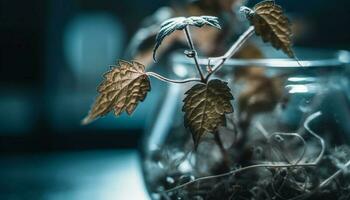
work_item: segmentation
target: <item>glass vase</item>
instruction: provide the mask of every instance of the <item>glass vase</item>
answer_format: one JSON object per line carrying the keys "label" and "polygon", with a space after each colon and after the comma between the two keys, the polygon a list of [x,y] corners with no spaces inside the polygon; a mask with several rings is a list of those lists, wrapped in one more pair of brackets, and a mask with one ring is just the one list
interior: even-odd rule
{"label": "glass vase", "polygon": [[[223,68],[211,78],[226,80],[234,97],[233,103],[234,113],[226,116],[227,120],[225,127],[220,127],[218,133],[220,142],[219,145],[213,134],[208,133],[203,136],[196,152],[190,131],[185,128],[182,109],[184,94],[192,85],[188,84],[169,84],[167,91],[161,102],[157,104],[157,112],[152,117],[153,122],[148,127],[142,143],[142,160],[144,179],[151,199],[267,199],[273,195],[276,199],[294,198],[304,194],[307,189],[315,188],[317,184],[306,178],[308,168],[276,169],[267,167],[257,168],[236,173],[234,172],[244,167],[262,164],[289,164],[312,163],[324,151],[329,152],[330,147],[349,144],[350,132],[350,100],[349,69],[350,53],[345,51],[328,51],[313,49],[296,49],[296,53],[299,57],[299,61],[286,58],[280,52],[270,49],[265,49],[265,55],[271,59],[254,59],[250,60],[236,59],[228,60]],[[196,75],[192,60],[181,54],[174,54],[171,58],[172,70],[178,80],[191,77]],[[326,171],[318,174],[320,181],[332,173],[327,171],[330,167],[327,164]],[[294,180],[281,187],[281,180]],[[205,67],[207,59],[200,59],[200,63]],[[311,134],[316,133],[323,141]],[[305,187],[305,191],[300,190]]]}

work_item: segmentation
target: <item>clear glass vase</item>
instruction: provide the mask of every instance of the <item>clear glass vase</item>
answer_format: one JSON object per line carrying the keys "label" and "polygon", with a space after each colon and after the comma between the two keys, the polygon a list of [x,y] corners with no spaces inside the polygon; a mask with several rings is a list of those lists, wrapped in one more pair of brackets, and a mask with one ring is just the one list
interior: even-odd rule
{"label": "clear glass vase", "polygon": [[[299,62],[286,58],[280,53],[271,49],[264,50],[266,56],[274,59],[262,59],[246,60],[234,59],[228,60],[223,68],[212,78],[219,78],[227,81],[234,97],[233,104],[235,110],[232,115],[227,115],[227,126],[219,128],[219,135],[222,145],[218,145],[212,134],[206,134],[202,139],[196,151],[193,150],[193,143],[191,133],[185,128],[182,109],[184,94],[192,84],[169,84],[167,91],[161,103],[157,104],[157,113],[152,117],[153,121],[144,137],[142,159],[144,179],[150,195],[152,199],[267,199],[273,195],[276,199],[293,198],[304,193],[297,184],[304,184],[305,191],[318,185],[307,179],[305,174],[308,169],[301,168],[297,173],[289,169],[285,171],[278,169],[266,168],[259,170],[249,170],[237,174],[232,172],[243,167],[257,164],[310,163],[315,160],[322,150],[322,145],[319,140],[311,135],[306,126],[319,136],[323,138],[327,147],[326,152],[331,152],[330,147],[349,143],[350,133],[350,96],[349,69],[350,53],[345,51],[330,51],[297,49],[296,52],[299,57]],[[177,79],[195,76],[193,62],[182,54],[174,54],[171,60],[173,73],[177,75]],[[292,181],[282,188],[279,177],[289,177]],[[318,174],[320,180],[327,178],[329,165],[324,172]],[[200,59],[201,64],[205,65],[208,60]],[[308,119],[310,124],[305,124]]]}

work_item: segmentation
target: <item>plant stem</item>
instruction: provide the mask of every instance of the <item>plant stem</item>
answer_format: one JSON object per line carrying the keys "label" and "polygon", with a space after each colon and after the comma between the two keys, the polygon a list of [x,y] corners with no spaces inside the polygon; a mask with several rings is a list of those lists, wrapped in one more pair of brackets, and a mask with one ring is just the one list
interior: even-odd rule
{"label": "plant stem", "polygon": [[190,33],[188,26],[186,26],[186,28],[184,30],[187,40],[190,50],[193,51],[194,55],[193,57],[195,64],[197,70],[199,74],[202,81],[203,83],[205,80],[205,79],[202,71],[198,61],[198,57],[197,52],[194,47],[193,41],[191,36]]}
{"label": "plant stem", "polygon": [[152,72],[146,72],[146,75],[154,77],[162,81],[170,83],[177,83],[182,84],[180,83],[196,82],[201,82],[201,79],[196,78],[192,78],[181,80],[175,80],[164,77],[156,73]]}
{"label": "plant stem", "polygon": [[221,68],[227,59],[231,58],[243,45],[254,33],[255,29],[254,26],[250,26],[239,38],[230,48],[223,56],[210,58],[208,59],[208,63],[210,63],[212,59],[213,60],[218,60],[220,61],[216,63],[212,69],[207,75],[205,78],[205,79],[207,82],[210,77],[210,76]]}
{"label": "plant stem", "polygon": [[229,169],[230,169],[230,159],[228,154],[225,148],[224,147],[223,143],[221,139],[218,131],[214,133],[214,136],[215,140],[219,147],[222,155],[223,156],[223,160],[226,168]]}
{"label": "plant stem", "polygon": [[222,152],[226,151],[225,150],[221,139],[219,135],[219,132],[215,132],[214,135],[216,141]]}

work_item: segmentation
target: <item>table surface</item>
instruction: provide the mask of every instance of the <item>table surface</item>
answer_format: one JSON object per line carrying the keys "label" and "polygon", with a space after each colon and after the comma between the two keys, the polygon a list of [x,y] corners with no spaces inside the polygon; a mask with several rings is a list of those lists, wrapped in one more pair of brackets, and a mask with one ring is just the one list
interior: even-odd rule
{"label": "table surface", "polygon": [[94,151],[53,153],[29,155],[4,155],[0,156],[0,199],[13,200],[25,199],[46,200],[97,200],[101,199],[106,200],[149,200],[142,178],[139,155],[136,150],[104,150],[102,151]]}

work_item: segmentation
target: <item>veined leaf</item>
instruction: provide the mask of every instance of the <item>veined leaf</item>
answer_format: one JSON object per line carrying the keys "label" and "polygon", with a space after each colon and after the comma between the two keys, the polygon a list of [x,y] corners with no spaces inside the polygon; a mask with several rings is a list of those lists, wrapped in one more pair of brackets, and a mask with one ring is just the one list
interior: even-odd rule
{"label": "veined leaf", "polygon": [[99,117],[103,116],[110,112],[110,111],[114,109],[115,116],[119,116],[124,110],[130,115],[132,114],[139,102],[144,100],[147,94],[147,92],[151,90],[150,83],[149,79],[145,72],[145,66],[135,61],[131,62],[120,60],[117,66],[114,67],[104,75],[105,80],[101,83],[98,89],[99,94],[87,117],[83,120],[82,124],[87,124]]}
{"label": "veined leaf", "polygon": [[169,36],[171,34],[175,31],[177,30],[181,30],[185,29],[188,25],[199,27],[201,27],[205,25],[208,25],[216,28],[221,29],[219,22],[217,17],[209,16],[195,16],[191,17],[187,17],[189,18],[183,17],[178,17],[172,18],[167,20],[161,24],[161,28],[159,32],[156,37],[156,43],[153,52],[153,58],[155,62],[156,60],[156,52],[158,48],[161,44],[165,37]]}
{"label": "veined leaf", "polygon": [[182,110],[185,114],[185,126],[189,128],[191,132],[194,142],[196,149],[198,145],[201,137],[205,133],[215,133],[219,126],[224,126],[226,123],[226,119],[225,114],[231,113],[233,112],[233,108],[230,101],[234,99],[230,91],[230,89],[227,85],[227,83],[220,80],[212,80],[206,84],[201,83],[195,85],[185,93],[187,95],[184,100],[184,104]]}
{"label": "veined leaf", "polygon": [[291,58],[295,57],[294,53],[291,47],[292,43],[291,36],[292,38],[291,24],[288,18],[284,14],[282,8],[278,5],[272,0],[267,0],[259,3],[254,6],[253,10],[246,8],[246,7],[242,9],[246,14],[251,24],[255,27],[255,31],[258,36],[261,36],[264,42],[270,42],[274,48],[278,49],[282,49],[284,53],[285,53]]}

